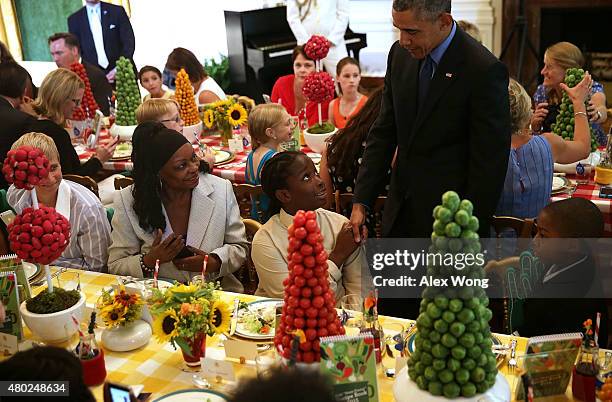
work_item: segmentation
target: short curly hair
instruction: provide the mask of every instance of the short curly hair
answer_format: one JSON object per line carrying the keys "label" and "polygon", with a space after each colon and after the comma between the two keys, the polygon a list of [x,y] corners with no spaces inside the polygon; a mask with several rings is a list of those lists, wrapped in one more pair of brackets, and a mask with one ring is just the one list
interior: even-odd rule
{"label": "short curly hair", "polygon": [[451,0],[393,0],[393,9],[398,12],[401,12],[409,10],[414,11],[417,17],[421,19],[432,20],[436,19],[441,14],[451,12]]}

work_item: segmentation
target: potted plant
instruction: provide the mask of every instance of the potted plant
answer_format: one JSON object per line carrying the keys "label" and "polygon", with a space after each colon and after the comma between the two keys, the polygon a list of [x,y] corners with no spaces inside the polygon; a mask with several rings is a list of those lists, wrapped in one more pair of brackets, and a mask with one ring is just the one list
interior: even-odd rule
{"label": "potted plant", "polygon": [[23,302],[20,307],[20,311],[26,324],[33,332],[47,342],[56,342],[68,339],[79,329],[73,321],[73,317],[80,320],[85,302],[84,296],[78,292],[67,292],[62,289],[54,289],[51,276],[49,265],[61,255],[69,243],[70,227],[68,220],[51,207],[39,206],[34,186],[47,176],[49,171],[49,161],[40,149],[25,145],[8,152],[2,170],[7,182],[14,184],[17,188],[29,190],[33,207],[25,208],[8,227],[10,248],[21,260],[44,265],[47,281],[47,289],[34,298]]}
{"label": "potted plant", "polygon": [[151,337],[152,333],[150,325],[141,319],[142,309],[144,303],[141,295],[137,293],[128,293],[123,285],[117,288],[114,292],[103,290],[97,306],[100,312],[100,316],[104,322],[106,327],[102,334],[101,340],[106,348],[115,351],[128,351],[136,349],[147,344]]}
{"label": "potted plant", "polygon": [[596,183],[604,185],[608,185],[612,184],[612,134],[608,134],[607,145],[602,160],[599,165],[595,167],[595,177],[594,179]]}
{"label": "potted plant", "polygon": [[315,67],[316,71],[309,74],[305,79],[303,87],[303,93],[308,101],[316,103],[318,108],[318,122],[308,128],[304,133],[304,139],[307,145],[314,151],[320,153],[326,148],[326,140],[337,131],[336,127],[330,122],[323,122],[322,117],[321,103],[331,100],[335,94],[335,89],[332,77],[326,72],[321,71],[321,60],[326,57],[330,46],[329,42],[325,37],[317,35],[313,35],[304,46],[304,50],[307,56],[315,61]]}
{"label": "potted plant", "polygon": [[154,317],[153,332],[158,341],[162,343],[170,341],[174,347],[180,347],[186,364],[190,366],[199,366],[201,357],[205,356],[206,336],[226,332],[230,324],[230,310],[228,305],[219,299],[218,292],[220,288],[218,283],[201,283],[177,284],[164,290],[154,289],[149,301],[151,312]]}
{"label": "potted plant", "polygon": [[117,90],[116,97],[116,116],[115,121],[109,131],[112,136],[120,137],[121,140],[131,140],[132,135],[137,125],[135,112],[141,102],[140,90],[136,81],[132,64],[129,59],[122,56],[117,62],[116,86]]}
{"label": "potted plant", "polygon": [[202,118],[205,126],[209,129],[215,128],[220,131],[223,145],[228,147],[229,141],[232,137],[232,132],[233,128],[241,126],[247,122],[248,114],[247,109],[243,106],[242,102],[237,101],[234,97],[229,97],[204,106],[204,110]]}

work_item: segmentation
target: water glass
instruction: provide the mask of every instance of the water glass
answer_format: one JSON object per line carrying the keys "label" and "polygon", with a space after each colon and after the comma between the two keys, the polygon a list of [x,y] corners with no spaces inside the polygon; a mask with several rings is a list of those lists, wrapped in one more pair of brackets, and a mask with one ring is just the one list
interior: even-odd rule
{"label": "water glass", "polygon": [[280,361],[275,349],[273,348],[267,350],[259,352],[255,359],[257,373],[258,379],[263,379],[269,376],[274,368],[278,365],[279,361]]}
{"label": "water glass", "polygon": [[344,325],[348,335],[354,335],[358,334],[363,326],[363,298],[359,295],[350,294],[352,295],[346,295],[341,298],[342,317],[341,319]]}

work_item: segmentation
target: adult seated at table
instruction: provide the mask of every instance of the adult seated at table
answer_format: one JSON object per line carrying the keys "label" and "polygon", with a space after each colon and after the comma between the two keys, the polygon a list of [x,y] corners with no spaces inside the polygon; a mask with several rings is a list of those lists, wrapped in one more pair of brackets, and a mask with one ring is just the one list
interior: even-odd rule
{"label": "adult seated at table", "polygon": [[[347,126],[339,131],[330,138],[327,147],[322,154],[320,166],[320,175],[326,185],[328,199],[327,206],[332,206],[335,191],[342,193],[353,193],[355,186],[355,182],[361,163],[369,130],[379,115],[382,101],[382,88],[378,88],[372,93],[363,107],[354,117],[349,120]],[[380,195],[386,195],[389,187],[391,168],[381,180]],[[366,224],[370,231],[373,217],[371,215],[366,218]]]}
{"label": "adult seated at table", "polygon": [[[184,123],[180,115],[180,109],[177,101],[173,99],[149,99],[140,104],[136,110],[136,119],[139,124],[148,121],[154,121],[162,123],[165,127],[183,134]],[[210,169],[214,165],[215,159],[213,151],[207,147],[202,148],[198,147],[197,153],[199,157],[207,163]],[[194,145],[200,145],[199,140],[195,138]],[[187,139],[191,141],[194,139]]]}
{"label": "adult seated at table", "polygon": [[[315,71],[315,64],[313,60],[309,58],[304,51],[303,46],[296,46],[292,52],[293,70],[295,73],[278,78],[273,87],[270,101],[282,104],[290,115],[299,117],[300,121],[307,119],[308,125],[312,125],[318,122],[318,107],[316,103],[308,102],[303,94],[302,90],[306,76]],[[322,117],[322,121],[328,121],[329,101],[321,103]]]}
{"label": "adult seated at table", "polygon": [[44,79],[39,90],[37,99],[33,103],[33,108],[39,118],[28,127],[28,131],[44,133],[53,139],[59,153],[59,158],[63,173],[68,174],[76,174],[86,176],[93,176],[102,168],[102,164],[111,158],[118,140],[97,146],[95,155],[82,164],[71,142],[71,138],[66,128],[67,122],[81,103],[84,92],[84,82],[73,72],[62,67],[48,74]]}
{"label": "adult seated at table", "polygon": [[[107,265],[111,228],[104,207],[94,193],[81,185],[74,182],[62,179],[62,169],[59,162],[59,154],[54,142],[49,136],[39,133],[27,133],[21,137],[13,144],[12,150],[24,145],[36,147],[41,149],[50,162],[49,175],[35,187],[39,203],[52,207],[69,220],[71,227],[71,234],[69,244],[60,257],[54,264],[60,266],[102,272]],[[7,200],[9,204],[17,213],[21,213],[24,209],[32,206],[30,191],[17,188],[12,184],[7,193]]]}
{"label": "adult seated at table", "polygon": [[[547,132],[552,130],[551,125],[555,122],[560,109],[560,105],[563,93],[561,85],[564,81],[566,70],[570,68],[584,68],[585,62],[584,56],[578,47],[569,42],[559,42],[547,48],[544,55],[544,66],[541,72],[544,79],[543,83],[538,86],[533,96],[535,111],[531,120],[531,128],[536,132]],[[589,121],[599,144],[605,146],[607,139],[606,135],[601,126],[607,119],[606,98],[603,87],[600,83],[593,81],[590,90],[591,97],[588,103],[587,112]]]}
{"label": "adult seated at table", "polygon": [[524,218],[535,218],[543,207],[549,203],[551,194],[554,162],[565,163],[572,163],[587,157],[591,150],[590,131],[584,102],[588,96],[591,78],[587,72],[584,79],[573,88],[568,88],[564,83],[560,85],[572,101],[575,117],[574,140],[566,140],[550,131],[541,135],[533,135],[528,125],[532,114],[531,100],[523,87],[517,82],[511,79],[508,87],[510,103],[512,134],[510,155],[503,190],[496,211],[496,215]]}
{"label": "adult seated at table", "polygon": [[89,80],[93,96],[101,112],[107,116],[110,114],[110,105],[112,94],[112,88],[106,77],[106,73],[98,67],[85,61],[81,58],[78,39],[75,35],[65,32],[52,34],[48,39],[48,43],[51,55],[57,67],[69,69],[72,64],[77,63],[81,63],[85,69],[87,76]]}
{"label": "adult seated at table", "polygon": [[323,239],[323,245],[328,254],[329,287],[335,294],[337,302],[346,294],[361,294],[361,283],[362,269],[367,272],[364,250],[354,240],[348,218],[322,208],[326,201],[326,191],[324,183],[319,176],[312,160],[302,152],[283,152],[275,155],[264,166],[261,179],[263,190],[270,199],[268,213],[270,217],[254,236],[251,254],[259,279],[259,283],[256,295],[282,299],[284,290],[283,281],[288,275],[287,249],[288,245],[288,228],[293,222],[293,216],[299,210],[314,211]]}
{"label": "adult seated at table", "polygon": [[156,122],[145,122],[137,126],[133,136],[133,172],[134,184],[115,193],[112,244],[109,250],[109,271],[114,274],[138,277],[150,276],[159,260],[159,277],[188,281],[193,277],[202,273],[204,256],[208,255],[206,274],[207,280],[219,280],[224,290],[241,292],[243,287],[233,274],[245,262],[248,245],[238,206],[230,182],[200,170],[206,166],[201,164],[190,143],[184,137]]}
{"label": "adult seated at table", "polygon": [[[73,353],[63,348],[48,346],[38,346],[24,351],[20,351],[10,358],[0,362],[0,377],[3,381],[7,381],[17,384],[26,381],[51,381],[55,382],[62,381],[69,382],[66,386],[66,395],[58,396],[39,396],[32,399],[41,401],[58,400],[69,402],[96,402],[95,398],[84,382],[81,362]],[[17,396],[3,396],[1,401],[20,401],[29,399],[17,394]]]}
{"label": "adult seated at table", "polygon": [[[27,131],[27,129],[35,120],[32,116],[19,110],[21,105],[26,101],[26,93],[28,80],[28,74],[26,70],[15,62],[5,62],[0,64],[0,161],[4,160],[14,141]],[[4,175],[0,175],[0,188],[4,189],[8,188],[8,184],[5,179]]]}
{"label": "adult seated at table", "polygon": [[197,104],[205,104],[214,102],[218,100],[226,98],[226,94],[216,81],[212,77],[208,75],[204,68],[195,55],[187,49],[179,47],[174,49],[169,55],[163,73],[163,84],[172,90],[176,90],[175,78],[180,69],[184,69],[188,75],[194,90],[194,97]]}

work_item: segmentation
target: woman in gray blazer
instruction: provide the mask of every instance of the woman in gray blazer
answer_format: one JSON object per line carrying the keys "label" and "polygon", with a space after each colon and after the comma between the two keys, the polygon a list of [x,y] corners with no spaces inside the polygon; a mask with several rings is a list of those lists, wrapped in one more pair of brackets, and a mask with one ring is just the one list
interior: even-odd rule
{"label": "woman in gray blazer", "polygon": [[144,122],[136,128],[133,137],[134,184],[116,193],[114,205],[112,244],[109,250],[109,269],[111,273],[139,277],[150,276],[158,259],[160,264],[159,277],[187,281],[202,272],[204,256],[208,255],[206,274],[207,280],[219,280],[224,290],[239,292],[243,291],[243,286],[232,273],[238,270],[245,260],[248,247],[244,227],[230,182],[207,173],[208,165],[201,164],[191,145],[182,135],[155,122]]}

